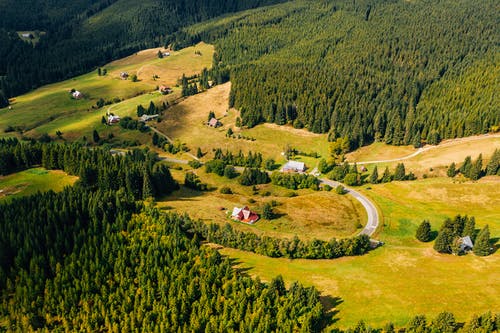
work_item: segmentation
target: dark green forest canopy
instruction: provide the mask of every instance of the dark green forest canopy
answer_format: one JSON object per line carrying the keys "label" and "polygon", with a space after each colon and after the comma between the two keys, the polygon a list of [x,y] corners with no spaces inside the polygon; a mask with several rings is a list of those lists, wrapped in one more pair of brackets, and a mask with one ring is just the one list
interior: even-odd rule
{"label": "dark green forest canopy", "polygon": [[230,67],[232,86],[230,104],[241,109],[243,123],[251,127],[263,121],[281,124],[290,123],[297,127],[304,126],[314,132],[330,132],[332,137],[349,136],[352,149],[374,140],[381,140],[394,145],[414,143],[423,140],[433,144],[444,138],[451,138],[487,132],[500,123],[499,70],[500,57],[499,53],[500,31],[497,14],[500,9],[497,1],[489,0],[476,2],[443,0],[439,1],[375,1],[371,0],[345,1],[296,1],[234,15],[230,18],[210,21],[187,29],[177,35],[180,40],[202,39],[217,44],[216,65]]}
{"label": "dark green forest canopy", "polygon": [[[165,0],[147,0],[143,1],[123,0],[108,0],[46,1],[28,0],[24,1],[0,0],[0,91],[8,97],[13,97],[41,85],[58,81],[82,74],[108,62],[131,54],[139,50],[163,45],[168,42],[168,35],[182,27],[224,14],[279,2],[284,0],[189,0],[185,1]],[[15,31],[19,30],[42,31],[46,33],[35,46],[20,39]]]}

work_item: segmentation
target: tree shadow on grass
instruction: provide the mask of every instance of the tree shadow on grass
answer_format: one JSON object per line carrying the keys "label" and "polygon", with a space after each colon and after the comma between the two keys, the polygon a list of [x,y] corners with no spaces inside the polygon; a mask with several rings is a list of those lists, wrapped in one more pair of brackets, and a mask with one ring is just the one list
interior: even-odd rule
{"label": "tree shadow on grass", "polygon": [[437,238],[438,234],[438,231],[436,230],[432,231],[430,233],[430,240],[427,242],[431,242],[433,241]]}
{"label": "tree shadow on grass", "polygon": [[325,310],[325,313],[322,325],[320,325],[324,328],[339,321],[339,318],[335,316],[339,313],[337,306],[343,303],[342,298],[338,297],[333,297],[329,295],[320,296],[320,301],[323,306]]}
{"label": "tree shadow on grass", "polygon": [[492,251],[490,255],[496,253],[500,248],[500,244],[498,242],[500,241],[500,237],[496,237],[494,238],[490,238],[490,245],[492,249]]}

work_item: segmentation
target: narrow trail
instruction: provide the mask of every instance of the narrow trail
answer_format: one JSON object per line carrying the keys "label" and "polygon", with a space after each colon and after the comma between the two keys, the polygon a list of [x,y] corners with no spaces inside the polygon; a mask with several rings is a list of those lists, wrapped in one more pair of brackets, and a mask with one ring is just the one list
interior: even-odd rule
{"label": "narrow trail", "polygon": [[[419,155],[430,150],[451,146],[463,143],[477,141],[491,138],[495,138],[500,137],[500,133],[496,133],[494,134],[489,134],[478,136],[467,137],[463,138],[455,139],[449,141],[445,141],[437,145],[432,145],[420,148],[412,154],[398,158],[382,160],[362,161],[355,162],[360,165],[366,164],[387,163],[401,161],[409,159]],[[355,164],[353,162],[349,164]]]}

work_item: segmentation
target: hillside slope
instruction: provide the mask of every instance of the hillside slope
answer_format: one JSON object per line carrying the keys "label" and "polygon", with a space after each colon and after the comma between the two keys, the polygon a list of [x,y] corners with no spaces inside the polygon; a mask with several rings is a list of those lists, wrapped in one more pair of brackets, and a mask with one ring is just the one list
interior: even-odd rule
{"label": "hillside slope", "polygon": [[[127,56],[141,49],[163,46],[168,40],[167,36],[181,27],[205,20],[226,13],[252,8],[282,1],[283,0],[205,0],[197,1],[149,0],[145,1],[111,0],[64,2],[59,0],[51,1],[24,1],[0,0],[0,95],[15,96],[39,86],[63,80],[83,73],[112,60]],[[35,46],[21,40],[13,30],[41,30],[47,32]]]}
{"label": "hillside slope", "polygon": [[440,139],[483,133],[500,123],[500,85],[498,78],[500,30],[496,13],[500,10],[498,2],[489,0],[473,3],[464,0],[420,1],[399,1],[369,0],[324,2],[300,0],[237,14],[220,20],[210,21],[187,29],[178,36],[179,41],[199,38],[216,44],[219,66],[231,67],[232,94],[231,103],[242,110],[242,120],[249,127],[263,121],[281,124],[292,123],[297,127],[305,127],[314,132],[329,132],[332,137],[349,136],[352,149],[374,140],[382,140],[391,144],[419,144],[422,140],[436,144]]}

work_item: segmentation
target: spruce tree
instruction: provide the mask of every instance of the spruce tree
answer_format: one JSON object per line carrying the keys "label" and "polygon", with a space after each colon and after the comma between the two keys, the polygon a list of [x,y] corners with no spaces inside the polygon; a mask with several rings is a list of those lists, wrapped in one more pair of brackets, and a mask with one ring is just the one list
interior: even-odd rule
{"label": "spruce tree", "polygon": [[384,183],[390,182],[392,179],[392,177],[388,167],[386,167],[382,176],[381,182]]}
{"label": "spruce tree", "polygon": [[394,176],[394,180],[398,180],[400,181],[405,180],[406,173],[405,172],[405,168],[403,163],[398,163],[397,167],[396,168]]}
{"label": "spruce tree", "polygon": [[500,149],[496,149],[493,154],[486,168],[486,175],[497,175],[498,172],[500,172]]}
{"label": "spruce tree", "polygon": [[473,252],[478,256],[486,256],[490,254],[490,234],[488,225],[485,225],[485,226],[479,233],[476,239],[476,241],[473,248]]}
{"label": "spruce tree", "polygon": [[467,156],[464,161],[464,162],[460,168],[460,172],[465,176],[469,178],[470,178],[470,173],[472,166],[472,161],[470,156]]}
{"label": "spruce tree", "polygon": [[269,203],[265,203],[263,207],[263,211],[262,216],[263,218],[269,220],[273,219],[274,215],[272,207]]}
{"label": "spruce tree", "polygon": [[93,132],[93,140],[95,143],[99,143],[100,139],[100,137],[97,131],[97,130],[94,129]]}
{"label": "spruce tree", "polygon": [[199,158],[203,157],[203,155],[202,151],[200,147],[197,148],[196,157]]}
{"label": "spruce tree", "polygon": [[442,312],[436,317],[432,323],[431,328],[432,326],[432,333],[453,333],[455,332],[457,328],[457,324],[455,318],[453,314],[449,312]]}
{"label": "spruce tree", "polygon": [[462,233],[462,237],[469,236],[470,236],[471,240],[475,241],[475,218],[473,217],[471,217],[466,219]]}
{"label": "spruce tree", "polygon": [[439,232],[434,244],[434,248],[437,252],[442,253],[451,253],[451,246],[454,240],[454,236],[452,231],[448,228],[442,228]]}
{"label": "spruce tree", "polygon": [[481,177],[482,169],[482,154],[480,154],[477,159],[473,164],[471,168],[470,169],[470,173],[469,178],[472,180],[477,180]]}
{"label": "spruce tree", "polygon": [[370,183],[375,184],[379,183],[378,182],[378,171],[377,166],[375,166],[371,175],[370,176]]}
{"label": "spruce tree", "polygon": [[424,220],[419,226],[416,231],[416,237],[419,241],[423,242],[427,242],[431,240],[431,226],[428,220]]}
{"label": "spruce tree", "polygon": [[453,162],[452,162],[449,167],[447,171],[447,176],[451,178],[453,178],[456,174],[457,173],[456,168],[456,164]]}
{"label": "spruce tree", "polygon": [[144,200],[150,197],[154,197],[154,190],[150,173],[147,169],[144,169],[143,174],[143,182],[142,193],[142,197]]}

